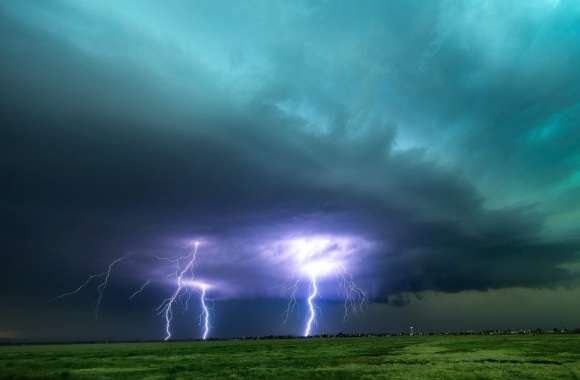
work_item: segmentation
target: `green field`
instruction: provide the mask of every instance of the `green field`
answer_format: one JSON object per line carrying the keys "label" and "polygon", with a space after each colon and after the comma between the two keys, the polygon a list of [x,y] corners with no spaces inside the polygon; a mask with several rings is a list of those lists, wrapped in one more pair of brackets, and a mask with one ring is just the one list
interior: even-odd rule
{"label": "green field", "polygon": [[0,379],[192,379],[201,378],[230,379],[270,379],[274,378],[299,379],[333,378],[338,379],[580,379],[580,335],[522,336],[454,336],[317,339],[146,343],[126,343],[35,346],[0,346]]}

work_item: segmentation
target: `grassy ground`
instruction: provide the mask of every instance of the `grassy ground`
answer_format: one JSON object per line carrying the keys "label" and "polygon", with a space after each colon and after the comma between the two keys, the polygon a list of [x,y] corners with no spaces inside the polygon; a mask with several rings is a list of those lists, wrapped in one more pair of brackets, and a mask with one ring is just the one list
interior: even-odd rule
{"label": "grassy ground", "polygon": [[538,336],[460,336],[357,338],[295,340],[224,341],[206,342],[140,343],[0,347],[0,379],[190,379],[203,378],[226,379],[317,379],[571,379],[580,379],[580,335],[542,335]]}

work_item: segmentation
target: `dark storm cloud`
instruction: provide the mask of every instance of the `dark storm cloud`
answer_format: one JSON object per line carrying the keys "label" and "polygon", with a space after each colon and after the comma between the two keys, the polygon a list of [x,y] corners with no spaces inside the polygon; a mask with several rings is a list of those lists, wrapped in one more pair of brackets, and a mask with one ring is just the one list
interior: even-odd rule
{"label": "dark storm cloud", "polygon": [[[54,293],[125,252],[160,252],[172,250],[166,239],[206,236],[223,244],[215,250],[224,264],[215,270],[223,277],[246,278],[249,288],[272,268],[240,266],[236,253],[249,258],[265,225],[317,226],[325,233],[354,233],[376,243],[376,250],[356,273],[375,299],[404,303],[404,292],[482,290],[509,287],[548,287],[575,283],[574,273],[565,267],[578,259],[579,240],[544,236],[543,227],[552,210],[536,206],[523,206],[539,199],[525,196],[506,207],[503,194],[489,183],[505,186],[514,172],[520,179],[510,190],[532,185],[538,175],[545,179],[528,193],[545,195],[577,169],[568,167],[578,155],[577,133],[572,130],[579,87],[573,68],[580,55],[571,31],[553,31],[558,23],[569,26],[578,18],[578,10],[537,2],[550,10],[541,29],[537,21],[547,11],[526,6],[514,7],[515,23],[511,28],[496,19],[504,5],[464,7],[445,2],[428,2],[420,10],[406,2],[368,3],[354,10],[344,3],[287,3],[279,9],[262,2],[259,6],[173,3],[185,9],[162,8],[154,3],[127,4],[124,12],[88,3],[54,2],[45,4],[25,2],[0,5],[0,44],[3,48],[0,76],[1,165],[4,178],[1,197],[4,257],[16,266],[2,268],[3,293],[38,293],[37,283],[21,280],[23,274],[46,281],[57,273],[59,278],[39,292]],[[538,142],[525,134],[561,111],[554,134],[537,132],[551,141],[538,146],[553,153],[527,173]],[[504,34],[485,36],[503,25],[506,36],[514,27],[522,36],[504,38]],[[543,47],[554,57],[550,62],[538,56]],[[481,15],[490,24],[471,25]]]}

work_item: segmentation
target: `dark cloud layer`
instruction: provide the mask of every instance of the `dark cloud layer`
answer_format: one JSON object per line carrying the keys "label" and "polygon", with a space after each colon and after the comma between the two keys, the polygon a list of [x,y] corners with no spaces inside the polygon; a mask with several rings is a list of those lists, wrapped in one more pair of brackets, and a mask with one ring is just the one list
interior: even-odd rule
{"label": "dark cloud layer", "polygon": [[[181,250],[171,241],[204,236],[211,240],[222,265],[214,270],[223,277],[248,278],[248,287],[257,286],[270,268],[240,264],[242,258],[250,260],[263,232],[305,230],[315,233],[355,234],[375,243],[373,251],[356,273],[375,301],[405,304],[408,293],[570,286],[577,284],[577,276],[570,266],[579,260],[580,240],[573,234],[578,180],[577,164],[580,157],[577,128],[580,84],[574,69],[580,56],[576,40],[580,9],[565,2],[536,2],[534,6],[500,2],[470,7],[451,3],[366,2],[354,12],[347,3],[285,3],[279,5],[185,4],[125,3],[127,9],[59,1],[43,4],[25,1],[0,5],[0,125],[0,161],[3,177],[0,195],[3,259],[12,264],[1,267],[0,291],[3,296],[49,298],[124,253],[148,254]],[[135,273],[125,273],[128,288],[135,285]],[[513,21],[501,17],[502,12],[514,12]],[[191,18],[182,19],[184,6]]]}

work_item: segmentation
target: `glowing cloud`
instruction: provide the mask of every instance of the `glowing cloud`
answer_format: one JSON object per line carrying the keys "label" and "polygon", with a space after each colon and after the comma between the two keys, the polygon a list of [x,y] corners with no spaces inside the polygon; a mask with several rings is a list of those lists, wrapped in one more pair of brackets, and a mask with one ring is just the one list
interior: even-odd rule
{"label": "glowing cloud", "polygon": [[298,278],[286,289],[290,289],[290,300],[284,314],[284,321],[286,321],[296,302],[296,291],[302,279],[307,278],[309,285],[309,289],[307,299],[308,313],[302,336],[311,336],[313,327],[316,323],[316,300],[320,293],[319,281],[323,278],[335,276],[339,279],[339,286],[343,288],[345,304],[345,319],[350,311],[359,312],[366,301],[366,296],[363,290],[356,286],[347,268],[353,261],[352,257],[356,252],[354,240],[346,237],[325,235],[295,237],[278,242],[275,246],[276,255],[275,260],[282,265],[288,265],[293,268],[291,279]]}

